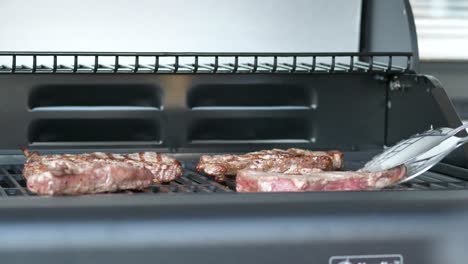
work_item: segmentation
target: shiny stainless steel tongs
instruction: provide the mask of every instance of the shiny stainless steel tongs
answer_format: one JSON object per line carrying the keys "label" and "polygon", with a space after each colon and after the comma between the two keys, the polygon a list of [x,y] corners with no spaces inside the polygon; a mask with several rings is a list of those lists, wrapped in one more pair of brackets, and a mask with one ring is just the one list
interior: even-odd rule
{"label": "shiny stainless steel tongs", "polygon": [[454,150],[460,146],[468,142],[468,137],[457,137],[456,134],[465,129],[468,128],[468,123],[454,129],[444,128],[432,129],[423,133],[415,135],[394,145],[375,157],[364,166],[363,171],[376,172],[386,170],[402,165],[406,166],[406,177],[397,183],[401,183],[415,178],[428,170],[444,158]]}

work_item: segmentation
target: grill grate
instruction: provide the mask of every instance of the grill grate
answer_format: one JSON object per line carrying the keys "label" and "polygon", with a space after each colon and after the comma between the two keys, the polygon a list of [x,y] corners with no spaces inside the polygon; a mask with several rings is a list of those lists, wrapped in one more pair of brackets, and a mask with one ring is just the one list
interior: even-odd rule
{"label": "grill grate", "polygon": [[[227,181],[224,185],[216,182],[210,178],[194,171],[194,166],[193,162],[189,162],[184,165],[184,175],[179,179],[169,183],[152,185],[148,191],[139,193],[144,195],[162,193],[225,193],[234,192],[235,188],[235,183],[233,179]],[[447,176],[433,172],[428,172],[423,175],[413,180],[391,188],[391,190],[447,190],[468,189],[468,181],[463,180]],[[26,187],[26,183],[22,175],[22,165],[2,165],[0,168],[0,197],[25,196],[35,196]]]}
{"label": "grill grate", "polygon": [[[375,72],[398,73],[411,71],[412,53],[348,53],[230,53],[138,53],[54,52],[0,52],[0,73],[159,73],[270,73],[324,73],[347,72]],[[397,65],[395,61],[399,61],[401,65]]]}

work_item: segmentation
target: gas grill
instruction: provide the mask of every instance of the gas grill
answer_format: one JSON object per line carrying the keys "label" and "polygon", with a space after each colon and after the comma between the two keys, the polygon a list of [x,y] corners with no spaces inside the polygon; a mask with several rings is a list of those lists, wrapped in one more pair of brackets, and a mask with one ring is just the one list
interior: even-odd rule
{"label": "gas grill", "polygon": [[[461,123],[441,84],[433,77],[417,73],[419,63],[414,23],[408,1],[376,1],[362,1],[360,48],[355,52],[249,52],[0,52],[0,119],[3,125],[0,135],[0,229],[4,243],[0,244],[0,252],[4,263],[28,261],[54,263],[154,261],[164,263],[284,263],[390,263],[459,263],[468,256],[464,248],[468,231],[464,224],[468,217],[468,148],[462,147],[425,174],[409,182],[379,191],[282,193],[235,193],[235,178],[221,184],[194,170],[201,154],[240,153],[272,148],[337,149],[344,152],[346,170],[356,170],[386,146],[432,127],[456,127]],[[184,168],[184,177],[166,184],[157,184],[142,192],[124,192],[74,197],[40,197],[28,191],[22,173],[24,159],[20,150],[23,146],[44,153],[78,153],[95,151],[125,153],[150,150],[167,153],[180,160]]]}

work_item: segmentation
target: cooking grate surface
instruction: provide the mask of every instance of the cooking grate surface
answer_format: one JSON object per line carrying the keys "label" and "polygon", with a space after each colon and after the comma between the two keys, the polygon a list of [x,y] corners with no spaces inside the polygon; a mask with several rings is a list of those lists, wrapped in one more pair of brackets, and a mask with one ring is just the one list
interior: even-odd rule
{"label": "cooking grate surface", "polygon": [[[195,168],[196,162],[190,161],[184,163],[184,175],[179,179],[169,183],[152,185],[150,189],[144,192],[136,193],[144,195],[163,193],[225,193],[234,192],[235,188],[235,181],[231,180],[223,184],[218,183],[214,181],[209,177],[195,172]],[[428,172],[409,182],[387,189],[390,190],[447,190],[468,189],[468,182],[460,179],[451,177],[435,172]],[[0,197],[27,196],[35,196],[26,187],[26,182],[22,175],[22,165],[0,165]]]}

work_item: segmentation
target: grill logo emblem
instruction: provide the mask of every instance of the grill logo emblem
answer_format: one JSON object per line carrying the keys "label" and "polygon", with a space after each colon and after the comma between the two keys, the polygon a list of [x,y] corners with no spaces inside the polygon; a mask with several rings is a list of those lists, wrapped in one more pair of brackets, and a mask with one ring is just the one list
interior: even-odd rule
{"label": "grill logo emblem", "polygon": [[366,255],[344,256],[334,256],[329,259],[329,264],[404,264],[402,255],[396,254],[390,254],[388,255]]}

